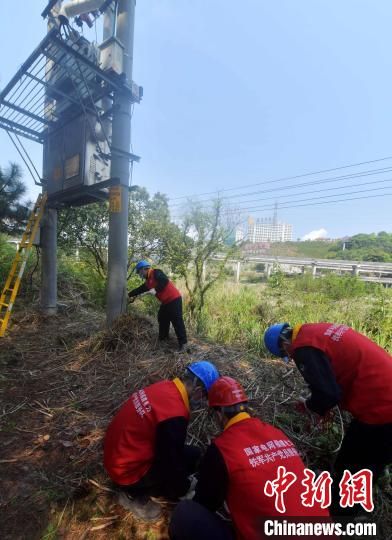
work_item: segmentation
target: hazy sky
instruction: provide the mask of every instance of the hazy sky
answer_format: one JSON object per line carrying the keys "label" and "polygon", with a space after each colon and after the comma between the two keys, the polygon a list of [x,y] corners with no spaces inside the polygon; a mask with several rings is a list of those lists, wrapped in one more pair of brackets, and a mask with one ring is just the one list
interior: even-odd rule
{"label": "hazy sky", "polygon": [[[391,37],[392,3],[388,0],[228,0],[137,0],[134,80],[145,88],[142,104],[134,107],[133,150],[143,158],[134,171],[134,183],[175,197],[258,184],[254,186],[220,193],[236,208],[243,207],[243,216],[268,217],[273,213],[268,207],[279,201],[279,219],[293,224],[295,238],[316,230],[326,230],[331,237],[384,230],[392,232],[391,204],[392,198],[392,159],[314,176],[274,182],[270,180],[392,156],[391,134],[392,114],[392,41]],[[3,0],[2,13],[0,84],[2,88],[44,35],[45,26],[40,17],[45,1]],[[0,166],[18,159],[5,134],[0,132]],[[383,168],[391,168],[384,173],[326,182],[322,180]],[[338,199],[370,196],[369,198],[321,205],[315,203]],[[40,165],[41,147],[28,144],[36,163]],[[28,178],[31,198],[38,193]],[[200,199],[211,199],[213,194]]]}

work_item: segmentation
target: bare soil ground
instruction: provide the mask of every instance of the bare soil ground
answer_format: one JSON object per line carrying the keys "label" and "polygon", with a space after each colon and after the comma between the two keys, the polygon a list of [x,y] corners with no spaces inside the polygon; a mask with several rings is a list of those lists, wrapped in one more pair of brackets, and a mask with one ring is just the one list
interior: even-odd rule
{"label": "bare soil ground", "polygon": [[[0,526],[2,539],[50,540],[117,539],[167,539],[167,521],[171,508],[167,505],[163,519],[152,525],[139,522],[117,504],[117,496],[102,467],[102,438],[110,419],[121,404],[136,389],[161,379],[180,375],[189,362],[205,358],[216,362],[222,373],[234,376],[242,382],[251,398],[251,404],[260,416],[284,429],[296,443],[307,463],[320,469],[329,468],[342,436],[340,421],[325,428],[310,425],[304,418],[292,412],[292,402],[303,389],[302,380],[295,371],[280,362],[252,357],[244,351],[192,339],[192,354],[175,354],[175,340],[164,349],[158,346],[154,322],[133,313],[123,316],[112,330],[105,330],[103,315],[92,311],[71,309],[50,319],[25,310],[16,314],[12,329],[0,343]],[[375,518],[384,523],[380,538],[388,538],[391,531],[392,490],[390,483],[377,491]],[[189,431],[189,441],[204,447],[215,432],[205,410],[195,412]]]}

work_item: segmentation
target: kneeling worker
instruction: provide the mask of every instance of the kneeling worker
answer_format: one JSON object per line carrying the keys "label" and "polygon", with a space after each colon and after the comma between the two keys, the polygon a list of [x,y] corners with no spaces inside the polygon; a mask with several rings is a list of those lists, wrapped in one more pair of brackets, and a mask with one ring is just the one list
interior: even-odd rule
{"label": "kneeling worker", "polygon": [[[301,481],[304,477],[305,466],[292,443],[282,431],[249,415],[247,408],[248,399],[241,385],[235,380],[229,377],[221,377],[211,386],[208,397],[209,406],[214,409],[216,417],[224,430],[210,445],[201,464],[196,492],[193,501],[181,501],[175,510],[170,527],[171,540],[230,540],[236,538],[246,540],[257,540],[265,538],[263,518],[275,516],[307,516],[328,517],[329,513],[316,501],[312,507],[304,507],[301,500]],[[282,514],[275,506],[275,498],[265,494],[264,490],[267,482],[272,482],[277,478],[280,465],[299,479],[293,483],[284,495],[285,510]],[[215,513],[225,502],[227,503],[235,529],[235,535]]]}
{"label": "kneeling worker", "polygon": [[129,399],[124,403],[111,422],[107,430],[104,441],[104,466],[109,476],[122,490],[122,497],[129,509],[139,517],[146,519],[156,518],[160,512],[160,506],[151,500],[149,496],[162,497],[174,500],[184,495],[190,487],[188,476],[195,471],[200,458],[199,448],[185,445],[190,409],[201,405],[211,385],[219,376],[216,366],[207,361],[200,361],[189,364],[183,379],[166,380],[153,384],[133,393]]}
{"label": "kneeling worker", "polygon": [[181,293],[163,272],[159,269],[153,269],[148,261],[142,260],[137,263],[135,269],[141,279],[145,280],[144,284],[132,290],[128,294],[129,298],[133,298],[149,291],[155,291],[156,298],[161,302],[158,314],[159,332],[159,340],[165,340],[169,338],[170,323],[172,324],[176,334],[180,351],[182,351],[187,343],[187,338],[186,331],[183,319],[182,306],[182,298]]}

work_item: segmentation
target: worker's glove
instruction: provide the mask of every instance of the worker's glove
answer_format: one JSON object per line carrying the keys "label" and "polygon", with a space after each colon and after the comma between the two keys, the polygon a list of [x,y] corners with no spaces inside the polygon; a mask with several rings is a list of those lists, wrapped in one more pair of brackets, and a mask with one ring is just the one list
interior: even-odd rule
{"label": "worker's glove", "polygon": [[148,294],[155,295],[156,295],[156,290],[157,289],[153,288],[149,290],[148,293]]}
{"label": "worker's glove", "polygon": [[195,490],[197,482],[197,478],[196,477],[192,475],[190,478],[191,482],[187,492],[184,496],[180,497],[179,501],[180,500],[192,500],[195,494]]}
{"label": "worker's glove", "polygon": [[187,491],[187,493],[183,496],[179,498],[180,501],[187,500],[192,500],[194,498],[195,494],[195,490],[191,490],[191,489]]}

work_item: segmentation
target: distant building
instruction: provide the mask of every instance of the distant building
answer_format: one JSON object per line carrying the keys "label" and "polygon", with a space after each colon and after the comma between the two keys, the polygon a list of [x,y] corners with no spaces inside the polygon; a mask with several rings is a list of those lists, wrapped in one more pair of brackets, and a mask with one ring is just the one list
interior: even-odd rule
{"label": "distant building", "polygon": [[236,240],[254,244],[257,243],[267,243],[292,241],[293,234],[292,229],[292,225],[277,220],[277,215],[275,211],[274,217],[272,218],[259,219],[255,220],[251,217],[248,218],[247,227],[244,226],[236,230]]}
{"label": "distant building", "polygon": [[292,241],[292,225],[287,223],[279,222],[274,223],[272,219],[264,219],[251,223],[253,224],[248,224],[247,241],[252,243],[265,242],[283,242]]}
{"label": "distant building", "polygon": [[244,241],[246,233],[244,231],[242,227],[238,227],[235,232],[235,242],[238,243]]}

